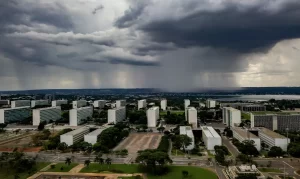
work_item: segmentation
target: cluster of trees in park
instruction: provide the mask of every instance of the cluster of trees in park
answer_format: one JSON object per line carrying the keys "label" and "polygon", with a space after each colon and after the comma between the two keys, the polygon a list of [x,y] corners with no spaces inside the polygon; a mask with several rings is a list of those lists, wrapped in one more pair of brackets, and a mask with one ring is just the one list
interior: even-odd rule
{"label": "cluster of trees in park", "polygon": [[272,146],[268,152],[268,156],[271,157],[279,157],[285,155],[285,153],[282,149],[282,148],[277,146],[273,146],[273,148]]}
{"label": "cluster of trees in park", "polygon": [[43,131],[36,134],[31,137],[32,141],[32,144],[35,146],[42,146],[44,141],[48,140],[51,134],[50,130],[48,129],[44,129]]}
{"label": "cluster of trees in park", "polygon": [[215,152],[216,153],[215,157],[216,161],[222,165],[227,166],[229,165],[230,161],[225,160],[225,156],[228,155],[229,155],[229,153],[228,149],[224,146],[214,146]]}
{"label": "cluster of trees in park", "polygon": [[274,111],[274,107],[277,107],[282,110],[290,109],[293,110],[296,108],[300,108],[300,104],[299,100],[279,100],[271,99],[270,98],[269,103],[271,103],[271,105],[267,106],[267,111],[269,107],[270,111],[271,110],[273,109]]}
{"label": "cluster of trees in park", "polygon": [[228,127],[227,126],[224,130],[224,132],[223,132],[227,137],[232,138],[233,136],[233,131]]}
{"label": "cluster of trees in park", "polygon": [[147,119],[146,112],[143,110],[136,111],[130,110],[132,111],[127,110],[126,113],[130,123],[133,124],[147,124]]}
{"label": "cluster of trees in park", "polygon": [[[289,131],[288,134],[288,138],[290,138],[291,142],[290,144],[289,142],[287,153],[292,156],[295,157],[299,158],[300,156],[300,131]],[[282,135],[287,136],[287,132],[285,131],[274,131],[281,134]]]}
{"label": "cluster of trees in park", "polygon": [[169,137],[167,135],[163,135],[165,136],[162,136],[161,140],[157,149],[158,150],[164,152],[166,152],[167,153],[169,149]]}
{"label": "cluster of trees in park", "polygon": [[186,120],[185,119],[185,115],[184,113],[182,114],[171,113],[170,111],[167,111],[167,114],[163,117],[166,123],[169,124],[180,124],[185,125]]}
{"label": "cluster of trees in park", "polygon": [[36,171],[36,158],[29,157],[24,155],[25,154],[16,150],[11,153],[6,152],[2,152],[0,156],[0,171],[1,173],[9,175],[13,174],[14,176],[14,178],[20,178],[20,176],[18,176],[22,173],[27,173],[29,177],[32,173]]}
{"label": "cluster of trees in park", "polygon": [[172,145],[175,149],[182,150],[185,152],[186,151],[186,147],[190,145],[191,145],[192,141],[192,139],[186,135],[173,135],[171,136],[172,144]]}
{"label": "cluster of trees in park", "polygon": [[148,150],[139,151],[136,160],[136,162],[140,164],[139,167],[139,169],[141,172],[150,173],[154,175],[163,175],[167,173],[168,173],[169,170],[167,164],[169,164],[173,162],[169,156],[168,153],[155,149],[146,149]]}
{"label": "cluster of trees in park", "polygon": [[299,158],[300,156],[300,143],[290,143],[288,146],[288,152],[287,150],[288,154],[289,154],[294,157],[295,157]]}
{"label": "cluster of trees in park", "polygon": [[242,143],[237,140],[238,139],[233,139],[232,142],[238,149],[241,153],[248,155],[255,156],[255,157],[259,155],[259,153],[257,149],[255,148],[254,141],[252,140],[246,140],[242,142]]}

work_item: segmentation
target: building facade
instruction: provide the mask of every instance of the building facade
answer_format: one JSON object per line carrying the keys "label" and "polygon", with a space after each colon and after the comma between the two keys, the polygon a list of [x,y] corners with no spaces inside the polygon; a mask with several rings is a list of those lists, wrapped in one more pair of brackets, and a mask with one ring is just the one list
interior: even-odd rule
{"label": "building facade", "polygon": [[187,108],[190,104],[190,100],[188,99],[184,99],[184,107]]}
{"label": "building facade", "polygon": [[147,111],[147,123],[148,127],[156,127],[157,123],[157,121],[159,118],[159,107],[155,106],[150,108]]}
{"label": "building facade", "polygon": [[216,101],[212,100],[207,100],[206,103],[206,107],[209,108],[215,108],[216,106]]}
{"label": "building facade", "polygon": [[197,128],[198,124],[197,126],[197,110],[193,107],[190,107],[186,108],[186,113],[187,113],[186,115],[187,119],[186,119],[190,125],[191,123],[193,127],[193,128]]}
{"label": "building facade", "polygon": [[202,139],[208,151],[209,150],[214,150],[214,148],[216,145],[221,146],[222,144],[222,140],[220,136],[212,127],[208,126],[203,126],[202,128],[201,126],[202,132]]}
{"label": "building facade", "polygon": [[288,144],[290,143],[290,139],[277,133],[266,128],[258,128],[259,136],[260,140],[269,146],[269,148],[273,147],[274,146],[280,147],[282,150],[287,151]]}
{"label": "building facade", "polygon": [[63,104],[68,104],[68,101],[66,100],[54,100],[56,101],[52,101],[52,107],[61,106]]}
{"label": "building facade", "polygon": [[256,111],[266,111],[266,107],[265,106],[261,104],[245,103],[221,103],[221,107],[232,107],[239,110],[247,112]]}
{"label": "building facade", "polygon": [[117,100],[116,103],[116,108],[125,107],[126,105],[126,100]]}
{"label": "building facade", "polygon": [[81,127],[81,128],[74,130],[62,135],[60,135],[60,142],[63,143],[63,142],[67,144],[69,146],[74,144],[74,143],[82,141],[84,139],[84,135],[89,133],[90,131],[91,130],[87,127]]}
{"label": "building facade", "polygon": [[274,130],[285,131],[287,130],[292,131],[298,131],[300,128],[300,114],[296,113],[285,113],[263,114],[259,114],[251,113],[250,115],[251,127],[264,127],[274,131]]}
{"label": "building facade", "polygon": [[161,107],[161,109],[165,111],[166,109],[167,111],[167,100],[166,99],[162,99],[160,103]]}
{"label": "building facade", "polygon": [[33,108],[37,106],[45,106],[49,105],[49,101],[47,100],[32,100],[31,103],[31,107]]}
{"label": "building facade", "polygon": [[10,101],[8,100],[0,100],[0,105],[9,105],[10,103]]}
{"label": "building facade", "polygon": [[180,126],[179,131],[180,131],[180,135],[186,135],[192,139],[192,141],[190,145],[186,146],[185,145],[185,150],[190,150],[194,149],[195,145],[195,140],[194,135],[192,131],[192,128],[189,126]]}
{"label": "building facade", "polygon": [[77,126],[83,124],[88,118],[92,118],[93,114],[93,107],[89,106],[88,107],[84,107],[73,109],[72,108],[69,112],[69,118],[70,126]]}
{"label": "building facade", "polygon": [[254,144],[257,150],[260,151],[261,149],[261,141],[259,137],[253,134],[249,131],[248,130],[237,127],[233,127],[232,129],[233,135],[234,138],[241,142],[248,140],[250,140],[254,141]]}
{"label": "building facade", "polygon": [[106,101],[104,100],[97,100],[93,102],[93,106],[96,108],[100,108],[101,109],[105,107]]}
{"label": "building facade", "polygon": [[31,110],[29,106],[27,107],[22,107],[10,108],[6,108],[0,109],[0,123],[13,123],[20,122],[31,117]]}
{"label": "building facade", "polygon": [[147,106],[147,103],[145,99],[143,100],[138,100],[138,110],[144,108],[148,107]]}
{"label": "building facade", "polygon": [[109,109],[108,112],[108,123],[113,123],[115,124],[122,121],[126,119],[126,108],[124,107],[118,107],[120,108]]}
{"label": "building facade", "polygon": [[241,111],[231,107],[225,107],[222,109],[223,123],[225,124],[229,127],[234,127],[235,125],[239,125],[241,122]]}
{"label": "building facade", "polygon": [[72,104],[73,109],[79,108],[87,106],[87,101],[85,100],[80,100],[76,101],[73,101]]}
{"label": "building facade", "polygon": [[85,135],[84,136],[84,141],[89,143],[93,145],[96,143],[97,143],[99,137],[102,132],[106,129],[110,127],[109,125],[108,127],[104,127],[97,129],[96,130],[89,133]]}
{"label": "building facade", "polygon": [[31,104],[30,100],[18,100],[14,101],[11,101],[11,108],[26,107],[30,107],[31,105]]}
{"label": "building facade", "polygon": [[33,109],[32,111],[33,123],[34,126],[38,126],[40,123],[46,121],[44,122],[49,123],[51,121],[55,121],[61,119],[61,109],[58,107],[50,107],[48,108]]}

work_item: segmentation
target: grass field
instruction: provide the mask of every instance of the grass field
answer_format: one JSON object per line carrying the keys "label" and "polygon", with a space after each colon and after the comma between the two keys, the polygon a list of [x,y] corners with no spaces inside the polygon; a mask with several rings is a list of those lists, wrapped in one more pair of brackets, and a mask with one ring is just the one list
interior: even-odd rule
{"label": "grass field", "polygon": [[[170,113],[177,114],[184,114],[184,111],[170,111]],[[167,111],[160,111],[160,115],[163,115],[161,116],[166,115],[167,115]]]}
{"label": "grass field", "polygon": [[250,120],[250,114],[242,112],[241,114],[241,118],[246,120]]}
{"label": "grass field", "polygon": [[[51,167],[48,171],[47,169],[47,172],[68,172],[73,168],[79,164],[75,163],[71,163],[70,165],[68,165],[64,163],[60,163],[56,164],[54,169],[51,169]],[[63,167],[63,170],[61,170],[61,167]]]}
{"label": "grass field", "polygon": [[[25,172],[26,173],[22,173],[17,176],[21,177],[18,179],[25,179],[37,172],[43,168],[44,168],[51,163],[44,162],[42,163],[37,163],[36,171],[33,173],[29,174]],[[5,172],[7,171],[2,171],[0,168],[0,178],[3,179],[13,179],[15,178],[14,174],[10,172],[8,173]]]}
{"label": "grass field", "polygon": [[267,172],[278,173],[283,173],[283,171],[279,169],[273,168],[259,168],[258,167],[259,171],[263,172]]}
{"label": "grass field", "polygon": [[[202,168],[190,166],[171,166],[169,167],[170,171],[167,175],[160,176],[156,176],[148,175],[148,179],[162,179],[160,178],[167,179],[181,179],[182,177],[182,172],[183,170],[188,171],[189,175],[189,179],[197,179],[202,178],[213,179],[217,179],[217,175],[212,172],[208,170]],[[94,163],[93,163],[88,167],[83,168],[80,172],[83,173],[97,173],[103,171],[108,171],[112,173],[123,173],[139,173],[138,170],[138,165],[122,164],[113,164],[108,167],[107,165],[101,165]]]}

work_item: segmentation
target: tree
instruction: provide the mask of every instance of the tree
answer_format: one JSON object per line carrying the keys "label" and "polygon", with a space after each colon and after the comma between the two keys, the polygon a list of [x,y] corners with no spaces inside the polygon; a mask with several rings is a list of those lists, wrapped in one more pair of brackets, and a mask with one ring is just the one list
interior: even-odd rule
{"label": "tree", "polygon": [[84,165],[88,167],[89,167],[90,161],[91,160],[85,160]]}
{"label": "tree", "polygon": [[64,142],[60,143],[59,143],[57,147],[58,150],[65,151],[68,147],[68,145]]}
{"label": "tree", "polygon": [[182,172],[182,178],[187,178],[188,176],[188,171],[184,170]]}
{"label": "tree", "polygon": [[215,158],[218,163],[223,164],[224,164],[225,160],[225,155],[223,150],[222,149],[218,149],[214,152],[216,153]]}
{"label": "tree", "polygon": [[278,146],[275,146],[271,147],[268,153],[268,156],[271,157],[279,157],[284,155],[284,151],[279,147]]}
{"label": "tree", "polygon": [[0,132],[4,131],[4,128],[8,125],[5,123],[1,123],[0,126]]}
{"label": "tree", "polygon": [[233,131],[229,129],[228,131],[227,129],[226,135],[227,137],[232,138],[233,136]]}
{"label": "tree", "polygon": [[70,165],[72,161],[71,162],[71,158],[67,157],[65,160],[65,164]]}
{"label": "tree", "polygon": [[185,148],[190,145],[191,145],[192,141],[192,139],[186,135],[176,135],[173,141],[173,144],[175,148],[179,149],[183,149],[184,152],[185,150]]}
{"label": "tree", "polygon": [[229,155],[229,151],[226,146],[214,146],[215,151],[219,149],[223,151],[224,153],[224,155]]}
{"label": "tree", "polygon": [[40,122],[40,124],[38,126],[38,130],[40,131],[44,130],[44,129],[46,122]]}
{"label": "tree", "polygon": [[158,127],[157,129],[161,134],[165,129],[165,127]]}

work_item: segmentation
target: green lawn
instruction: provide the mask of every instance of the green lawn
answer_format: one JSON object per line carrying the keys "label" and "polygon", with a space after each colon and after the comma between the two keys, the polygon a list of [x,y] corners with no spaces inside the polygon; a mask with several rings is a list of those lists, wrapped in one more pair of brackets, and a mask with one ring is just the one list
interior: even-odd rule
{"label": "green lawn", "polygon": [[[35,172],[34,172],[30,174],[26,173],[27,172],[19,174],[19,178],[20,177],[19,179],[26,179],[27,178],[40,170],[50,164],[51,163],[44,162],[40,162],[42,163],[37,163],[37,166]],[[8,171],[4,171],[0,169],[0,178],[3,179],[13,179],[15,178],[13,173],[10,172],[6,173]]]}
{"label": "green lawn", "polygon": [[242,112],[241,114],[241,118],[246,120],[250,120],[250,114]]}
{"label": "green lawn", "polygon": [[279,173],[283,173],[282,170],[274,168],[259,168],[258,167],[259,171],[264,172],[268,172]]}
{"label": "green lawn", "polygon": [[109,165],[105,165],[107,164],[101,165],[97,163],[92,163],[88,166],[90,167],[85,167],[79,172],[84,173],[97,173],[103,171],[109,171],[113,173],[138,173],[137,166],[138,165],[124,164],[114,164],[107,166]]}
{"label": "green lawn", "polygon": [[[70,165],[68,165],[64,163],[59,163],[57,164],[56,164],[54,169],[51,169],[51,168],[46,171],[49,172],[68,172],[73,168],[79,164],[75,163],[71,163]],[[61,170],[61,167],[63,167],[63,170]]]}
{"label": "green lawn", "polygon": [[[179,115],[177,114],[182,114],[185,112],[183,111],[170,111],[170,113],[176,114]],[[162,116],[167,115],[167,111],[160,111],[160,115]]]}
{"label": "green lawn", "polygon": [[[213,179],[217,179],[217,176],[212,172],[208,170],[202,168],[191,166],[169,166],[170,172],[166,175],[160,176],[156,176],[148,175],[148,179],[162,179],[160,178],[167,179],[181,179],[182,177],[182,172],[183,170],[188,171],[189,175],[189,179],[197,179],[202,178]],[[80,172],[83,173],[97,173],[103,171],[109,171],[113,173],[139,173],[138,170],[138,165],[124,164],[113,164],[108,167],[107,165],[102,165],[102,166],[96,163],[93,163],[88,167],[83,168]],[[124,177],[118,177],[121,178],[126,178]]]}

